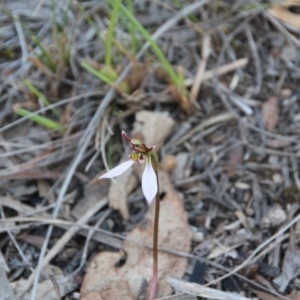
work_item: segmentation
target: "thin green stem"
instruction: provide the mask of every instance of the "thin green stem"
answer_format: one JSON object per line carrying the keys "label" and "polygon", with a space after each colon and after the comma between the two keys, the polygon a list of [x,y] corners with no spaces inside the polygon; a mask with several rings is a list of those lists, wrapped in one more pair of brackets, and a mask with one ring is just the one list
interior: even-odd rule
{"label": "thin green stem", "polygon": [[149,296],[148,300],[154,300],[156,294],[158,281],[158,240],[159,224],[159,220],[160,204],[159,187],[158,170],[156,169],[155,171],[157,180],[157,184],[158,188],[157,193],[155,199],[155,211],[154,222],[153,243],[153,273],[151,283]]}

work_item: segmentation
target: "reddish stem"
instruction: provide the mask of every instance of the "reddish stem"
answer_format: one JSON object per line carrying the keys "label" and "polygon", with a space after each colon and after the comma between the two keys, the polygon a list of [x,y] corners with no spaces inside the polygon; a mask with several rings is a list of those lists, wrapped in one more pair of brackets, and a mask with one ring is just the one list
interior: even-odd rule
{"label": "reddish stem", "polygon": [[148,300],[154,300],[156,294],[158,282],[158,241],[159,221],[160,202],[159,191],[158,171],[156,169],[155,173],[156,173],[158,189],[155,199],[155,211],[154,222],[153,243],[153,271],[150,288],[150,291]]}

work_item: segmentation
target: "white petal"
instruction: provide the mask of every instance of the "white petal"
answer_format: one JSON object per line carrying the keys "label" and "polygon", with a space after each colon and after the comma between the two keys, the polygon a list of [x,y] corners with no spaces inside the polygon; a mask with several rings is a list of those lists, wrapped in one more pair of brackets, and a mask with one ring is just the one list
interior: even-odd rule
{"label": "white petal", "polygon": [[124,162],[112,169],[106,173],[99,177],[99,179],[106,178],[112,178],[118,176],[124,172],[134,164],[134,161],[132,160],[127,160],[129,161]]}
{"label": "white petal", "polygon": [[152,163],[147,162],[145,169],[143,173],[142,180],[142,189],[146,199],[148,201],[149,205],[156,195],[158,190],[157,182],[157,178],[154,170],[151,164]]}

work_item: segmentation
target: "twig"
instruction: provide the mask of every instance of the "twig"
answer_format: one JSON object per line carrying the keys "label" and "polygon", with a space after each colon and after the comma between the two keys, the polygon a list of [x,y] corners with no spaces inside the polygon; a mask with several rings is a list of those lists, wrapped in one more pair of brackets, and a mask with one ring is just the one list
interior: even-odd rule
{"label": "twig", "polygon": [[[92,230],[103,233],[109,236],[111,236],[134,243],[136,245],[150,249],[153,247],[135,240],[129,239],[124,236],[117,234],[112,233],[108,231],[102,229],[96,228],[86,225],[79,224],[75,224],[72,222],[60,220],[56,220],[44,218],[33,218],[15,217],[6,219],[7,222],[28,222],[41,223],[41,225],[48,224],[52,224],[57,226],[62,225],[73,226],[77,226],[82,229],[87,230]],[[187,253],[159,247],[158,249],[161,251],[182,257],[184,257],[198,260],[212,266],[224,271],[224,272],[228,273],[228,276],[234,275],[248,283],[256,287],[287,300],[290,300],[283,296],[278,294],[271,291],[265,287],[235,272],[231,274],[229,269],[215,262]],[[254,256],[269,243],[278,237],[291,226],[300,221],[300,213],[295,219],[284,227],[278,232],[270,238],[257,248],[253,254],[247,260],[244,264],[248,265],[248,263],[255,260]],[[0,224],[5,223],[4,220],[0,220]],[[245,266],[244,265],[238,266],[242,268]],[[19,224],[18,228],[22,227]],[[1,232],[1,226],[0,228],[0,234]],[[218,283],[221,279],[218,279]]]}
{"label": "twig", "polygon": [[0,129],[0,133],[9,129],[29,119],[34,115],[39,114],[41,114],[47,111],[60,106],[68,103],[71,101],[77,101],[82,99],[83,98],[94,96],[102,96],[103,94],[103,92],[95,91],[91,91],[93,92],[86,93],[69,98],[63,100],[56,103],[54,103],[48,106],[46,106],[19,119],[13,122],[12,122],[1,128]]}
{"label": "twig", "polygon": [[[223,65],[212,70],[206,71],[203,75],[202,82],[204,82],[215,77],[216,76],[223,75],[229,72],[233,71],[237,69],[245,66],[248,62],[248,58],[240,58],[242,59],[237,59],[237,60],[227,64]],[[193,78],[191,79],[186,79],[185,81],[185,85],[188,87],[192,85],[195,79]]]}
{"label": "twig", "polygon": [[262,83],[262,73],[261,64],[257,49],[256,44],[254,41],[253,36],[249,25],[246,28],[246,34],[250,48],[252,52],[252,55],[254,59],[254,63],[256,72],[256,86],[254,92],[255,95],[259,93],[261,89]]}
{"label": "twig", "polygon": [[[254,260],[256,259],[256,255],[265,247],[270,243],[281,235],[287,230],[295,224],[300,221],[300,214],[298,214],[293,220],[279,230],[272,236],[256,248],[253,252],[243,263],[236,267],[230,272],[208,283],[207,286],[215,284],[223,280],[224,279],[236,274],[239,271],[248,265]],[[287,299],[289,299],[283,296],[281,296],[282,298]]]}
{"label": "twig", "polygon": [[22,54],[22,58],[21,63],[22,67],[24,66],[27,61],[28,53],[27,49],[26,42],[22,28],[20,24],[20,22],[18,22],[19,18],[17,11],[16,11],[13,13],[14,17],[15,18],[13,18],[17,33],[19,38]]}
{"label": "twig", "polygon": [[[79,225],[85,224],[95,213],[108,203],[108,199],[107,198],[100,201],[98,202],[84,213],[80,219],[71,227],[65,232],[65,233],[55,244],[49,251],[42,261],[42,263],[41,267],[43,267],[47,265],[63,248],[67,242],[71,239],[74,234],[76,234],[79,229]],[[36,278],[36,274],[37,270],[35,270],[30,276],[28,279],[29,284],[30,283]],[[49,225],[52,226],[54,225]]]}
{"label": "twig", "polygon": [[192,129],[180,139],[179,140],[175,142],[173,146],[178,145],[179,145],[190,138],[194,136],[194,134],[203,129],[207,127],[209,127],[217,123],[224,122],[228,121],[234,118],[234,115],[231,113],[226,113],[228,112],[224,113],[214,116],[203,121],[197,126]]}
{"label": "twig", "polygon": [[[92,238],[94,233],[95,233],[95,230],[90,230],[88,233],[82,254],[80,263],[77,269],[72,273],[74,277],[75,273],[76,274],[83,268],[86,261],[88,251],[88,247],[89,243]],[[95,228],[99,228],[100,226],[112,211],[112,209],[110,208],[106,210],[106,211],[97,222],[94,227]]]}
{"label": "twig", "polygon": [[[22,250],[14,236],[8,228],[6,231],[8,234],[13,243],[18,251],[19,254],[23,260],[28,266],[31,271],[33,271],[33,269],[30,262],[28,261],[23,252],[23,250]],[[3,211],[1,203],[0,202],[0,207],[1,217],[4,221],[5,219],[4,211]]]}
{"label": "twig", "polygon": [[199,65],[195,76],[190,95],[190,99],[193,104],[197,107],[199,108],[199,106],[197,102],[196,102],[204,76],[207,63],[208,60],[211,52],[210,41],[210,35],[204,35],[202,41],[202,53],[201,61]]}
{"label": "twig", "polygon": [[284,35],[287,39],[295,45],[295,46],[300,47],[300,41],[287,30],[280,24],[280,22],[275,19],[269,12],[265,11],[263,13],[266,18]]}

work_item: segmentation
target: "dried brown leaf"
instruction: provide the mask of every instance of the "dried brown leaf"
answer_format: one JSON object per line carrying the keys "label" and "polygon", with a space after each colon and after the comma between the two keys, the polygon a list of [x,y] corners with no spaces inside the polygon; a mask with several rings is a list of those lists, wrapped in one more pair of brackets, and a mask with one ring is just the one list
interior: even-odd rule
{"label": "dried brown leaf", "polygon": [[268,10],[271,15],[276,18],[282,21],[295,27],[300,28],[300,14],[294,11],[291,11],[291,8],[294,7],[300,6],[300,1],[298,0],[283,0],[285,1],[281,1],[279,5],[274,5]]}
{"label": "dried brown leaf", "polygon": [[136,121],[134,124],[134,128],[132,134],[141,135],[144,139],[145,145],[150,146],[155,145],[155,150],[158,151],[164,143],[171,133],[174,127],[175,122],[170,116],[168,112],[152,112],[143,110],[136,113]]}
{"label": "dried brown leaf", "polygon": [[[127,196],[136,188],[138,184],[138,180],[135,174],[134,175],[134,170],[135,169],[131,168],[119,176],[114,179],[115,180],[111,182],[109,189],[108,198],[109,196],[109,203],[110,207],[115,208],[113,209],[119,210],[123,218],[123,219],[127,220],[129,217],[129,215],[127,203]],[[124,161],[123,159],[121,162]]]}
{"label": "dried brown leaf", "polygon": [[225,160],[224,169],[228,177],[232,177],[236,176],[239,169],[242,163],[243,159],[243,149],[242,145],[240,145],[231,150],[226,161]]}
{"label": "dried brown leaf", "polygon": [[[259,298],[259,299],[264,300],[281,300],[281,298],[279,298],[270,294],[267,293],[259,290],[255,290],[255,292]],[[300,300],[300,295],[298,294],[289,294],[284,297],[291,299],[292,300]]]}
{"label": "dried brown leaf", "polygon": [[[128,241],[124,241],[124,250],[127,256],[126,264],[118,268],[116,265],[124,255],[123,251],[118,253],[103,252],[95,257],[88,270],[83,283],[81,291],[81,300],[100,299],[110,300],[127,299],[137,299],[143,288],[148,287],[152,274],[152,251],[148,249],[130,242],[131,239],[143,244],[152,245],[153,233],[154,205],[151,206],[142,223],[138,225],[135,229],[128,234]],[[184,209],[183,203],[176,192],[171,183],[168,175],[164,172],[160,172],[160,181],[161,191],[166,193],[161,203],[160,218],[159,247],[170,249],[183,252],[189,252],[192,235],[187,220],[187,214]],[[187,258],[179,257],[162,252],[159,252],[159,283],[158,296],[162,297],[172,293],[172,289],[165,279],[170,276],[182,277],[187,266]],[[102,294],[118,288],[118,295],[107,293],[105,299]]]}
{"label": "dried brown leaf", "polygon": [[286,296],[292,300],[300,300],[300,294],[290,294]]}
{"label": "dried brown leaf", "polygon": [[[38,285],[37,294],[36,299],[51,300],[57,300],[57,296],[55,290],[53,286],[53,283],[49,278]],[[59,290],[60,296],[63,297],[73,291],[77,288],[77,284],[73,278],[61,275],[57,275],[59,276],[55,276],[55,280],[58,286]],[[22,279],[11,283],[11,286],[14,292],[17,294],[24,292],[28,285],[27,280]],[[22,298],[22,300],[31,300],[31,292],[27,292]]]}
{"label": "dried brown leaf", "polygon": [[279,120],[279,109],[277,99],[276,97],[270,97],[267,101],[263,103],[262,109],[262,113],[265,126],[266,130],[273,132],[275,128]]}
{"label": "dried brown leaf", "polygon": [[255,290],[255,292],[259,298],[259,299],[264,300],[280,300],[279,298],[270,294],[259,290]]}

